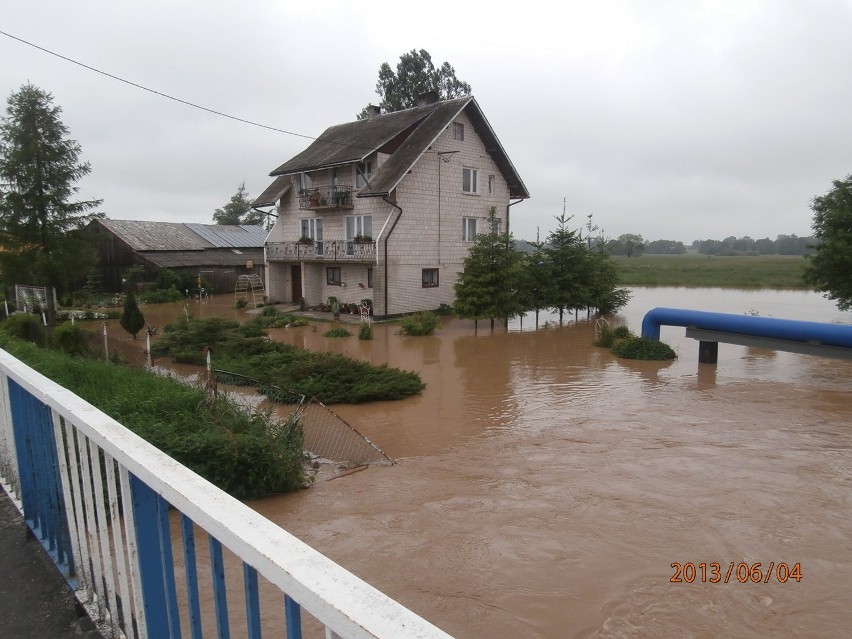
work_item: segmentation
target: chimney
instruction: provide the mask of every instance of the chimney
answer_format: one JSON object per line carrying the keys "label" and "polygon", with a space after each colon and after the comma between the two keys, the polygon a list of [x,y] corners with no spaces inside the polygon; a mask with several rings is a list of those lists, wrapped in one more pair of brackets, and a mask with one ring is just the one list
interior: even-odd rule
{"label": "chimney", "polygon": [[438,92],[433,89],[418,96],[417,105],[421,107],[436,103],[440,101],[440,96]]}
{"label": "chimney", "polygon": [[367,107],[367,120],[371,120],[377,116],[381,115],[381,107],[370,104]]}

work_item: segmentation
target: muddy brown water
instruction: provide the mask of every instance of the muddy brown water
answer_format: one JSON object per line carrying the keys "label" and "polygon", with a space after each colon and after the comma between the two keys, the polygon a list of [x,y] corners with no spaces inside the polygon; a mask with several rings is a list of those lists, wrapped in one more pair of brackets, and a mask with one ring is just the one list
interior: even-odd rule
{"label": "muddy brown water", "polygon": [[[398,401],[333,408],[399,462],[322,482],[303,492],[251,502],[254,509],[456,637],[715,637],[719,636],[844,637],[852,625],[852,435],[851,362],[720,344],[718,366],[697,364],[697,343],[684,337],[682,328],[664,328],[662,336],[680,355],[674,363],[625,362],[592,345],[595,321],[581,318],[562,327],[534,330],[531,317],[491,333],[486,323],[450,320],[432,337],[406,338],[393,326],[376,325],[374,341],[324,339],[325,326],[271,331],[271,338],[420,372],[427,387],[420,396]],[[852,324],[852,317],[811,292],[660,288],[635,290],[631,304],[613,320],[638,332],[644,313],[656,305]],[[223,300],[189,306],[192,314],[243,317]],[[178,315],[181,307],[170,305],[142,310],[160,326]],[[692,582],[673,583],[674,563],[695,565]],[[802,579],[787,578],[781,564],[800,567]],[[759,584],[742,571],[760,563]],[[715,562],[721,574],[713,584]]]}

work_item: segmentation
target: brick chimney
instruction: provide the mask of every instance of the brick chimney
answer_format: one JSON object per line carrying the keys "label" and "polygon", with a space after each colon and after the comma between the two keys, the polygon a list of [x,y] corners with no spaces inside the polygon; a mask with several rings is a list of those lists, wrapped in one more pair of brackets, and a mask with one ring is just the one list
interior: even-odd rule
{"label": "brick chimney", "polygon": [[425,106],[436,103],[440,101],[440,96],[438,92],[433,89],[418,96],[417,106]]}

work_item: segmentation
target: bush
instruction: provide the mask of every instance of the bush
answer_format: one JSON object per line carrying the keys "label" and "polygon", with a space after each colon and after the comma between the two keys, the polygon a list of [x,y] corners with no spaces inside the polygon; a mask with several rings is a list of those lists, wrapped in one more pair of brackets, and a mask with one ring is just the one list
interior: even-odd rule
{"label": "bush", "polygon": [[49,343],[51,347],[64,353],[71,356],[82,356],[88,354],[88,340],[87,333],[81,329],[78,325],[69,323],[62,323],[55,327],[49,337]]}
{"label": "bush", "polygon": [[440,325],[440,321],[437,315],[431,312],[426,311],[405,317],[400,322],[401,329],[400,333],[404,335],[417,336],[431,335]]}
{"label": "bush", "polygon": [[358,335],[359,340],[373,340],[373,333],[371,324],[365,322],[361,324]]}
{"label": "bush", "polygon": [[348,329],[341,327],[331,329],[323,334],[325,338],[326,337],[335,338],[348,337],[353,334],[347,330]]}
{"label": "bush", "polygon": [[631,335],[631,336],[616,341],[612,348],[612,353],[619,357],[628,359],[647,360],[671,360],[676,359],[677,355],[672,348],[663,342],[656,340]]}
{"label": "bush", "polygon": [[139,300],[144,303],[151,304],[166,303],[184,300],[184,294],[174,287],[169,289],[158,289],[144,292],[139,295]]}
{"label": "bush", "polygon": [[45,333],[41,320],[38,316],[30,314],[15,314],[6,319],[0,326],[3,332],[12,337],[39,344],[43,344]]}
{"label": "bush", "polygon": [[600,338],[594,342],[595,346],[611,348],[613,346],[617,339],[623,339],[631,336],[629,329],[625,326],[619,326],[613,329],[608,326],[604,326],[601,331]]}

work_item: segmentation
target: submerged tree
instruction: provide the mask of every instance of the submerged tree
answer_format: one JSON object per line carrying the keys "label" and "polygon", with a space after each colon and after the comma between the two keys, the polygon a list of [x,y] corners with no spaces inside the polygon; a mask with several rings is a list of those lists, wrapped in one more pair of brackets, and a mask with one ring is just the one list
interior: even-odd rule
{"label": "submerged tree", "polygon": [[[386,61],[380,67],[375,91],[381,98],[379,105],[384,113],[398,111],[417,106],[418,96],[434,90],[442,100],[466,96],[471,94],[471,86],[466,82],[459,80],[452,65],[445,61],[436,69],[429,53],[423,49],[418,51],[413,49],[409,52],[401,55],[395,72]],[[357,117],[364,120],[367,116],[366,106]]]}
{"label": "submerged tree", "polygon": [[136,266],[131,268],[125,273],[125,277],[127,290],[122,314],[119,321],[121,326],[136,339],[137,334],[145,326],[145,319],[138,306],[135,296],[135,289],[136,283],[142,273],[141,267]]}
{"label": "submerged tree", "polygon": [[454,305],[456,313],[461,317],[476,320],[489,318],[493,329],[495,317],[507,320],[520,314],[525,310],[517,289],[519,274],[519,266],[523,256],[515,250],[514,242],[510,235],[493,232],[497,227],[495,209],[491,208],[489,220],[490,232],[478,234],[475,243],[464,262],[464,269],[455,285],[456,299]]}
{"label": "submerged tree", "polygon": [[817,244],[813,255],[806,256],[809,261],[805,274],[805,280],[818,291],[825,293],[827,298],[835,301],[840,310],[849,310],[852,306],[852,174],[844,180],[834,180],[833,189],[824,195],[814,198],[812,205],[814,216],[812,226]]}
{"label": "submerged tree", "polygon": [[[80,161],[81,147],[77,142],[68,138],[68,129],[60,120],[61,108],[53,105],[53,95],[27,83],[8,98],[7,114],[0,125],[0,242],[4,250],[0,253],[0,267],[7,278],[29,279],[32,284],[43,283],[50,289],[66,286],[76,278],[82,279],[94,264],[94,251],[75,233],[98,214],[90,212],[100,204],[101,200],[71,201],[78,190],[76,183],[91,171],[89,163]],[[52,295],[48,293],[47,314],[51,323],[56,319]]]}

